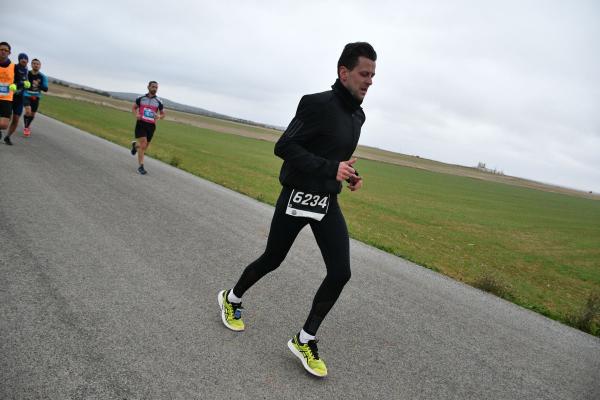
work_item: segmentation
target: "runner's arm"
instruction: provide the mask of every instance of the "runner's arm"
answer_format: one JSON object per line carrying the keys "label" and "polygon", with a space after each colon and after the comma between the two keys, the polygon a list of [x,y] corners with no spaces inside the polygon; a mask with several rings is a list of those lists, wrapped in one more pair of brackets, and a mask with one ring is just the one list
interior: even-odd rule
{"label": "runner's arm", "polygon": [[24,88],[23,84],[23,80],[20,79],[20,75],[17,68],[18,64],[14,64],[14,78],[13,83],[16,84],[17,88],[17,90],[20,90]]}
{"label": "runner's arm", "polygon": [[164,119],[165,117],[164,107],[161,101],[159,104],[159,119]]}
{"label": "runner's arm", "polygon": [[136,118],[139,119],[139,114],[140,98],[137,98],[134,103],[132,109],[132,111]]}
{"label": "runner's arm", "polygon": [[43,73],[42,75],[42,80],[40,90],[46,92],[48,91],[48,82],[47,78]]}

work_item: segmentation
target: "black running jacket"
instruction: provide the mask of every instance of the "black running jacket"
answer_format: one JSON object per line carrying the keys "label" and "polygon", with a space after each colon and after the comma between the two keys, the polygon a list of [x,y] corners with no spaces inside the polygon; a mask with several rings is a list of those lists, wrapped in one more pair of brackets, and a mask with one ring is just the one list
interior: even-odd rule
{"label": "black running jacket", "polygon": [[338,79],[332,86],[332,90],[303,96],[300,101],[295,116],[275,146],[274,154],[284,160],[279,177],[280,183],[284,186],[317,193],[340,193],[342,186],[336,179],[339,163],[350,159],[355,150],[358,143],[362,126],[366,118],[358,100],[354,98]]}

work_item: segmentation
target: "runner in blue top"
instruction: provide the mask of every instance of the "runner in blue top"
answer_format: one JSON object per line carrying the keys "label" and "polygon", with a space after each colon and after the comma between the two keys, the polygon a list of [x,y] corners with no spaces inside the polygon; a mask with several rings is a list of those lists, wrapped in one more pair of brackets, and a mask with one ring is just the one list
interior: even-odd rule
{"label": "runner in blue top", "polygon": [[48,81],[46,76],[40,72],[41,64],[40,59],[33,59],[31,62],[31,71],[28,72],[28,80],[32,86],[28,89],[25,89],[23,93],[23,104],[25,109],[24,124],[24,129],[23,133],[25,137],[30,137],[30,125],[34,118],[39,106],[39,102],[42,96],[42,92],[48,92]]}
{"label": "runner in blue top", "polygon": [[29,60],[27,54],[21,52],[18,56],[18,62],[15,66],[15,80],[17,87],[17,91],[14,93],[12,103],[12,118],[7,132],[7,136],[4,138],[5,144],[12,144],[10,137],[14,132],[18,125],[18,123],[23,111],[23,90],[29,88],[30,84],[28,80],[28,68],[27,68]]}

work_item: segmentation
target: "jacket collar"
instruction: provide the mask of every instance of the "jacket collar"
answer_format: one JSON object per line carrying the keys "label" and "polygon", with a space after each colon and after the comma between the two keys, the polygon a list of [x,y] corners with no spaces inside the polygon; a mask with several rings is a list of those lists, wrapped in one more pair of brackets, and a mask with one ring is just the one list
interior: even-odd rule
{"label": "jacket collar", "polygon": [[26,74],[28,72],[28,68],[21,65],[22,64],[17,63],[15,68],[16,68],[17,71],[22,74]]}
{"label": "jacket collar", "polygon": [[333,92],[341,99],[345,106],[349,108],[353,112],[361,108],[361,104],[362,102],[356,99],[341,82],[338,77],[332,87]]}

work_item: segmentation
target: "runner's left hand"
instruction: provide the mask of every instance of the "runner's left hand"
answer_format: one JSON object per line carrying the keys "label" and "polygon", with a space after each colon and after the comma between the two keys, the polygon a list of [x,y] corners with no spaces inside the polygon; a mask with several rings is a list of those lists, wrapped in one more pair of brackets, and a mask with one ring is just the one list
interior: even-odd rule
{"label": "runner's left hand", "polygon": [[363,184],[362,177],[358,176],[357,178],[350,178],[350,181],[348,187],[351,191],[355,191],[360,189],[361,188]]}

